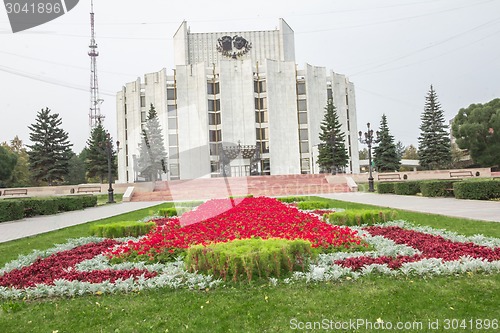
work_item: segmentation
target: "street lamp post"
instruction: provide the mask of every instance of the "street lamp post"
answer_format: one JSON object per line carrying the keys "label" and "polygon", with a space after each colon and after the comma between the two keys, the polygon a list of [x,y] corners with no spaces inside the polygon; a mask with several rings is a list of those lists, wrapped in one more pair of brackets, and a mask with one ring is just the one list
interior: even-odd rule
{"label": "street lamp post", "polygon": [[[112,159],[113,147],[110,134],[108,132],[107,134],[107,139],[105,143],[105,147],[104,147],[107,155],[108,169],[108,180],[109,184],[108,191],[108,202],[106,203],[115,203],[114,198],[114,190],[112,185],[113,181],[112,170]],[[116,141],[117,148],[117,152],[119,149],[120,141]]]}
{"label": "street lamp post", "polygon": [[374,131],[370,128],[370,123],[367,123],[367,132],[364,133],[364,138],[363,136],[363,132],[359,130],[359,141],[363,144],[367,144],[368,148],[369,170],[369,176],[368,180],[369,186],[369,192],[374,192],[374,181],[372,173],[372,155],[371,151],[373,140],[373,135]]}

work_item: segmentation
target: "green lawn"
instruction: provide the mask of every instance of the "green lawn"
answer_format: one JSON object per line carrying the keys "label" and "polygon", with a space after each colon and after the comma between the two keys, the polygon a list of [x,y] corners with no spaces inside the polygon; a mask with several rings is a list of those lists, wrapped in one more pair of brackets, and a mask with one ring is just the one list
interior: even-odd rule
{"label": "green lawn", "polygon": [[[325,332],[325,329],[301,330],[302,325],[318,323],[325,325],[364,319],[373,324],[380,320],[393,323],[399,322],[422,323],[422,329],[392,330],[399,332],[430,332],[429,323],[439,321],[439,332],[493,332],[498,330],[487,329],[444,330],[445,319],[495,319],[500,320],[500,275],[470,274],[449,277],[415,278],[377,276],[365,277],[356,281],[350,280],[332,283],[281,285],[275,288],[264,283],[248,285],[230,285],[212,290],[195,291],[162,289],[125,294],[19,301],[0,301],[0,331],[5,332],[232,332]],[[0,244],[0,266],[13,259],[20,253],[28,253],[35,248],[44,249],[73,237],[87,236],[90,224],[140,219],[169,204],[164,205],[20,240]],[[491,223],[402,211],[398,211],[399,218],[468,235],[479,233],[500,238],[500,223]],[[372,206],[329,200],[333,208],[372,208]],[[349,329],[329,330],[337,332],[377,332],[360,326],[358,330]]]}

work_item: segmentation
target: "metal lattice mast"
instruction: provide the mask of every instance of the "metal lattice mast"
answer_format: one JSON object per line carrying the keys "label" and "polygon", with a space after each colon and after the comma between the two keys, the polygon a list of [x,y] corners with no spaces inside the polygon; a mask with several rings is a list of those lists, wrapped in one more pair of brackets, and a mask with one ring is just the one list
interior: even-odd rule
{"label": "metal lattice mast", "polygon": [[91,24],[91,37],[88,54],[90,57],[91,62],[90,73],[90,102],[89,123],[91,130],[96,124],[105,117],[100,114],[100,106],[104,100],[99,97],[98,81],[97,68],[96,60],[99,53],[97,49],[97,44],[95,40],[94,19],[93,0],[91,0],[91,10],[90,14]]}

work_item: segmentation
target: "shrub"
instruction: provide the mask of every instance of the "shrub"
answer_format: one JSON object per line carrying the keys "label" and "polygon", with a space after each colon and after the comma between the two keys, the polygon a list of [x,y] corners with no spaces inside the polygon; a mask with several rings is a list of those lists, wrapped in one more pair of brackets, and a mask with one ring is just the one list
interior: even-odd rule
{"label": "shrub", "polygon": [[325,201],[301,201],[303,202],[298,202],[297,207],[300,209],[304,210],[308,210],[325,209],[330,208],[330,206],[329,202]]}
{"label": "shrub", "polygon": [[337,225],[353,226],[357,226],[365,224],[370,225],[381,223],[393,220],[397,217],[397,212],[393,210],[347,210],[342,212],[335,212],[327,215],[327,219],[329,223]]}
{"label": "shrub", "polygon": [[93,195],[79,195],[78,198],[82,198],[81,199],[83,203],[83,208],[95,207],[97,204],[98,200],[97,196]]}
{"label": "shrub", "polygon": [[434,180],[432,181],[424,181],[420,182],[420,187],[422,195],[426,197],[453,196],[453,191],[450,190],[453,189],[453,183],[457,182],[457,180]]}
{"label": "shrub", "polygon": [[0,200],[0,222],[17,220],[24,218],[24,203],[19,200]]}
{"label": "shrub", "polygon": [[21,199],[24,204],[24,217],[31,217],[41,215],[51,215],[59,213],[59,207],[57,198],[35,198],[31,199]]}
{"label": "shrub", "polygon": [[382,182],[377,184],[377,192],[381,194],[390,193],[395,193],[395,189],[394,187],[396,183],[394,182]]}
{"label": "shrub", "polygon": [[77,196],[65,196],[61,197],[57,197],[58,210],[63,212],[70,211],[79,210],[83,209],[84,202],[82,198]]}
{"label": "shrub", "polygon": [[132,237],[136,237],[147,234],[149,231],[155,227],[155,223],[151,222],[143,223],[145,222],[127,221],[120,222],[95,225],[91,226],[91,234],[95,236],[109,238]]}
{"label": "shrub", "polygon": [[407,181],[405,182],[400,182],[394,183],[394,193],[400,195],[415,195],[420,192],[420,182],[418,181]]}
{"label": "shrub", "polygon": [[307,201],[308,198],[307,197],[295,196],[288,196],[290,197],[285,197],[275,198],[278,200],[285,203],[289,203],[298,202]]}
{"label": "shrub", "polygon": [[261,278],[278,277],[290,273],[295,270],[305,270],[308,262],[314,255],[309,241],[301,240],[269,239],[265,240],[254,238],[253,239],[235,240],[230,242],[213,244],[208,246],[197,245],[189,248],[185,257],[186,268],[192,272],[203,272],[225,280],[230,277],[233,281],[242,281],[246,280],[250,282],[255,277]]}
{"label": "shrub", "polygon": [[468,181],[455,182],[453,185],[453,191],[456,198],[461,199],[486,200],[500,198],[500,180],[482,180],[476,179],[473,181],[466,180]]}
{"label": "shrub", "polygon": [[190,211],[191,209],[191,207],[171,207],[169,208],[163,208],[159,209],[158,214],[158,215],[166,217],[180,216],[186,212]]}

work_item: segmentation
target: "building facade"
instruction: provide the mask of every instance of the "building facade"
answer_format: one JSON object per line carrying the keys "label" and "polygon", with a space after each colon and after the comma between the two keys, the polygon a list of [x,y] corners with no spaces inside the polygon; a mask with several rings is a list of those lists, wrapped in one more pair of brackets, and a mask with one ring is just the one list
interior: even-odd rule
{"label": "building facade", "polygon": [[164,134],[168,155],[165,161],[169,171],[162,177],[169,180],[207,177],[320,173],[317,162],[320,126],[328,99],[333,101],[346,136],[346,145],[350,158],[346,173],[359,173],[359,165],[354,85],[343,75],[329,71],[325,68],[307,64],[300,70],[295,62],[294,31],[281,19],[279,29],[266,31],[191,33],[184,21],[174,36],[174,50],[175,68],[170,75],[165,69],[145,75],[143,80],[127,83],[117,95],[118,138],[124,147],[118,154],[119,182],[132,182],[143,180],[137,166],[141,135],[151,103],[155,106]]}

